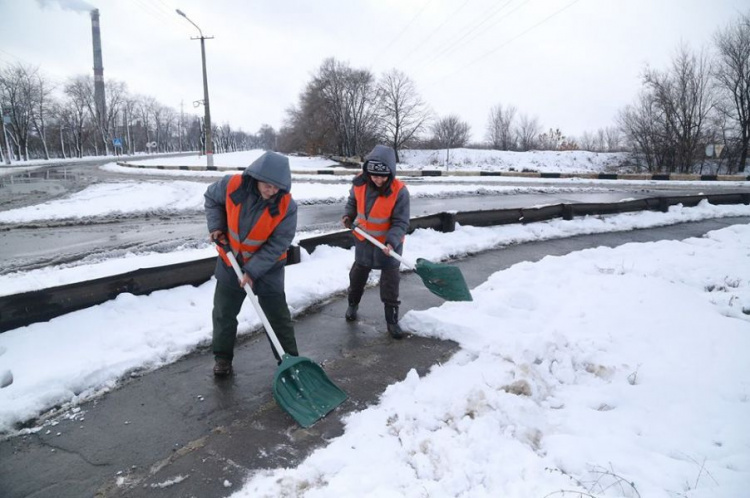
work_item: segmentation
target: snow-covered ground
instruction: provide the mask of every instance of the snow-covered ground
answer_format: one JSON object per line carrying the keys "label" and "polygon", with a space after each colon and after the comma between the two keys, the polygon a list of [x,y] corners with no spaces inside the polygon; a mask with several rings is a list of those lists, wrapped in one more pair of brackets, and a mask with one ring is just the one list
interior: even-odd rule
{"label": "snow-covered ground", "polygon": [[[407,170],[488,171],[507,171],[564,172],[594,173],[611,171],[628,162],[630,153],[597,153],[585,151],[541,151],[519,152],[459,148],[451,150],[448,156],[445,149],[433,150],[404,150],[400,152],[400,162],[398,167]],[[142,158],[126,162],[139,165],[185,166],[196,167],[206,166],[206,157],[192,156],[188,157],[156,159]],[[339,163],[325,158],[290,156],[290,163],[293,170],[344,169]],[[245,151],[215,156],[215,166],[219,168],[231,168],[245,166],[264,151]]]}
{"label": "snow-covered ground", "polygon": [[[750,483],[750,366],[745,355],[750,346],[750,225],[735,225],[700,238],[592,249],[517,265],[495,273],[472,291],[474,302],[452,303],[404,315],[402,325],[413,334],[456,340],[462,348],[456,356],[420,379],[415,371],[385,391],[378,405],[346,417],[344,434],[312,455],[297,468],[268,470],[249,477],[236,496],[431,496],[515,496],[565,496],[744,497]],[[0,431],[10,435],[18,422],[41,416],[56,404],[69,409],[116,386],[119,378],[133,371],[147,371],[167,364],[211,341],[210,312],[214,282],[197,287],[186,286],[142,296],[123,294],[105,304],[0,334]],[[432,260],[530,241],[664,225],[707,218],[750,215],[750,206],[712,206],[704,202],[696,208],[672,207],[668,213],[646,212],[483,228],[460,226],[451,234],[419,229],[407,237],[404,255],[409,262],[420,256]],[[352,252],[338,248],[320,247],[287,271],[287,298],[294,314],[346,288]],[[210,247],[163,254],[138,254],[89,266],[56,267],[0,277],[0,288],[28,289],[42,281],[55,285],[133,269],[205,257],[214,252]],[[52,217],[58,209],[83,219],[107,211],[86,195],[59,200],[56,204],[3,212],[6,221]],[[240,313],[240,332],[245,335],[261,325],[250,305]],[[150,195],[153,182],[133,182],[122,195],[139,206],[138,186]],[[293,191],[301,199],[317,195],[318,184],[297,182]],[[148,209],[168,209],[176,198],[158,195],[166,204]],[[187,187],[178,198],[183,199],[198,195]]]}
{"label": "snow-covered ground", "polygon": [[142,153],[133,155],[111,156],[88,156],[81,158],[71,157],[63,159],[61,158],[56,158],[48,160],[42,159],[33,159],[26,161],[13,161],[10,165],[6,165],[4,162],[0,162],[0,177],[8,175],[12,175],[22,173],[25,171],[34,170],[52,163],[57,164],[66,164],[92,162],[104,160],[131,161],[136,161],[145,158],[153,158],[153,155]]}
{"label": "snow-covered ground", "polygon": [[[129,181],[95,184],[66,198],[54,200],[28,207],[8,210],[0,212],[0,223],[20,223],[43,220],[57,220],[84,217],[97,217],[121,214],[170,213],[203,210],[203,195],[206,189],[206,183],[177,180],[163,181]],[[436,185],[409,185],[411,197],[434,197],[523,193],[580,191],[583,186],[546,187],[542,189],[531,184],[522,187],[492,185],[476,180],[459,185],[444,183]],[[345,202],[351,186],[350,177],[335,183],[298,183],[292,185],[292,192],[298,204],[309,204]],[[119,167],[108,165],[108,170]],[[85,206],[83,213],[80,206]]]}
{"label": "snow-covered ground", "polygon": [[536,151],[522,152],[487,150],[461,148],[452,149],[448,154],[446,150],[405,150],[400,153],[400,159],[406,168],[420,169],[436,169],[452,171],[476,170],[481,171],[500,171],[566,173],[574,172],[583,173],[611,172],[626,164],[630,156],[630,153],[599,153],[584,151]]}
{"label": "snow-covered ground", "polygon": [[[445,149],[433,150],[404,150],[400,152],[399,168],[411,170],[435,169],[453,171],[514,171],[595,173],[609,171],[627,163],[630,153],[597,153],[585,151],[540,151],[518,152],[459,148],[450,150],[448,155]],[[185,166],[196,167],[206,166],[206,157],[192,156],[188,157],[155,159],[142,158],[126,162],[139,165]],[[264,151],[245,151],[214,156],[215,166],[219,168],[231,168],[245,166]],[[318,169],[328,168],[343,169],[339,163],[325,158],[290,156],[290,163],[293,170]]]}

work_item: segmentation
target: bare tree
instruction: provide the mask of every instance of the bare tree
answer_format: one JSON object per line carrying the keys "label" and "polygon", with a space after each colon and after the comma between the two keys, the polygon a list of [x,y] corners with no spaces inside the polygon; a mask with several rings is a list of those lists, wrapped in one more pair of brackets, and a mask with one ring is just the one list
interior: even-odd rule
{"label": "bare tree", "polygon": [[537,140],[538,146],[541,150],[559,150],[564,143],[566,143],[566,137],[564,136],[559,128],[555,129],[550,128],[548,132],[540,134]]}
{"label": "bare tree", "polygon": [[63,105],[62,115],[66,121],[71,133],[76,157],[83,157],[84,141],[87,137],[88,101],[91,97],[92,88],[84,77],[79,76],[69,80],[65,87],[66,101]]}
{"label": "bare tree", "polygon": [[41,142],[45,159],[50,159],[49,150],[47,140],[47,120],[49,112],[50,100],[52,89],[51,83],[42,75],[37,70],[31,76],[31,84],[30,89],[32,93],[31,100],[32,104],[31,122]]}
{"label": "bare tree", "polygon": [[105,107],[106,111],[102,125],[98,128],[105,146],[105,153],[109,156],[109,146],[113,144],[112,139],[118,136],[117,129],[117,125],[118,117],[125,112],[126,102],[129,98],[127,90],[127,85],[123,82],[115,80],[107,80],[106,103]]}
{"label": "bare tree", "polygon": [[379,85],[379,91],[383,131],[386,141],[392,146],[396,153],[396,161],[400,163],[399,151],[403,146],[416,137],[418,133],[424,129],[430,117],[430,110],[419,94],[413,81],[403,72],[394,69],[382,76]]}
{"label": "bare tree", "polygon": [[8,126],[11,138],[18,153],[17,155],[25,160],[29,160],[29,134],[31,130],[31,124],[35,103],[35,88],[34,79],[37,69],[21,64],[17,64],[0,69],[0,102],[5,110],[4,114],[8,113],[10,120]]}
{"label": "bare tree", "polygon": [[663,162],[668,149],[668,137],[664,137],[661,111],[650,93],[643,91],[635,104],[627,106],[618,116],[618,122],[631,148],[636,154],[636,159],[645,161],[647,170],[651,172],[658,171],[660,166]]}
{"label": "bare tree", "polygon": [[138,103],[138,99],[131,96],[126,96],[123,100],[122,104],[123,120],[125,131],[128,154],[132,155],[137,151],[134,141],[132,131],[132,126],[137,115]]}
{"label": "bare tree", "polygon": [[540,133],[541,127],[536,117],[530,118],[527,114],[522,114],[520,117],[518,126],[515,132],[520,150],[523,151],[528,151],[534,149],[537,145],[537,139]]}
{"label": "bare tree", "polygon": [[373,75],[369,71],[354,69],[331,58],[324,61],[317,75],[311,84],[314,90],[318,92],[324,104],[323,108],[332,122],[337,141],[338,153],[345,156],[361,155],[374,141],[380,130],[378,129],[379,119],[377,104],[378,97]]}
{"label": "bare tree", "polygon": [[325,152],[338,152],[337,128],[332,121],[331,114],[326,108],[326,104],[317,83],[313,81],[308,84],[304,91],[300,94],[298,106],[292,106],[286,110],[286,117],[279,134],[278,150],[285,152],[303,152],[309,154],[319,154]]}
{"label": "bare tree", "polygon": [[152,140],[153,130],[152,126],[155,110],[159,107],[159,103],[151,96],[138,96],[137,114],[141,122],[142,130],[145,136],[146,151],[151,153],[151,148],[147,146]]}
{"label": "bare tree", "polygon": [[604,129],[604,146],[601,151],[616,152],[621,150],[622,146],[621,141],[621,136],[620,131],[615,127],[611,126]]}
{"label": "bare tree", "polygon": [[750,13],[742,16],[729,26],[715,34],[715,42],[718,53],[718,59],[713,73],[723,101],[729,104],[721,106],[728,114],[731,121],[735,122],[738,130],[738,170],[744,173],[748,155],[748,150],[750,146]]}
{"label": "bare tree", "polygon": [[450,162],[450,149],[464,147],[468,143],[470,136],[470,128],[469,124],[463,121],[456,115],[450,115],[437,121],[432,127],[435,142],[441,148],[446,148],[446,170],[449,166]]}
{"label": "bare tree", "polygon": [[644,76],[644,84],[651,94],[663,117],[663,132],[671,141],[670,153],[666,158],[669,171],[690,172],[703,139],[704,123],[713,106],[713,102],[709,92],[710,64],[704,52],[697,55],[690,52],[685,46],[681,46],[672,61],[671,69],[664,72],[647,69]]}
{"label": "bare tree", "polygon": [[579,138],[579,142],[581,150],[589,151],[594,152],[600,152],[596,148],[596,140],[595,135],[588,131],[585,131]]}
{"label": "bare tree", "polygon": [[257,133],[258,138],[260,147],[265,150],[275,150],[276,146],[277,134],[273,127],[267,124],[263,124],[260,128]]}
{"label": "bare tree", "polygon": [[487,128],[486,139],[494,150],[514,150],[515,144],[512,128],[516,112],[515,106],[510,106],[503,108],[502,104],[496,104],[490,111]]}

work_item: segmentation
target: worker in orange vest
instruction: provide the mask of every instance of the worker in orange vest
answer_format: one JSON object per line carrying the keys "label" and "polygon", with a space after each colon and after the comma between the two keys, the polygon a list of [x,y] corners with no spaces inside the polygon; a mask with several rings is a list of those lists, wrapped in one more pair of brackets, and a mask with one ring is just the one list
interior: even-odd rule
{"label": "worker in orange vest", "polygon": [[[285,352],[294,356],[298,355],[294,329],[284,290],[286,253],[296,233],[297,221],[297,206],[291,195],[291,173],[288,157],[272,152],[266,152],[246,168],[242,174],[226,176],[208,187],[203,198],[210,238],[229,245],[243,271],[243,278],[239,281],[228,260],[218,257],[215,270],[216,284],[212,313],[213,329],[212,347],[215,358],[214,374],[219,377],[231,375],[238,323],[237,319],[246,295],[243,286],[249,282]],[[277,362],[282,361],[272,346]]]}
{"label": "worker in orange vest", "polygon": [[355,225],[360,227],[380,241],[386,247],[383,251],[355,232],[355,260],[349,272],[348,305],[345,315],[346,321],[356,321],[358,309],[371,269],[380,270],[379,288],[381,301],[384,305],[385,319],[389,334],[396,339],[402,339],[403,333],[398,323],[399,315],[399,289],[400,277],[398,260],[390,256],[391,251],[401,255],[405,236],[409,228],[410,212],[410,199],[408,190],[403,182],[396,178],[396,155],[392,148],[378,144],[365,158],[361,173],[354,178],[342,220],[344,227],[351,228]]}

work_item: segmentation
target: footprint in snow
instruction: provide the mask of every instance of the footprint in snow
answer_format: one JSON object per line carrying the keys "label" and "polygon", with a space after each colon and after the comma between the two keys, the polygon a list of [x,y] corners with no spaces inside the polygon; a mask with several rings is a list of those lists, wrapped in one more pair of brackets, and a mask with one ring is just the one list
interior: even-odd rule
{"label": "footprint in snow", "polygon": [[5,371],[0,371],[0,389],[8,386],[12,384],[13,382],[13,376],[11,371],[9,370],[3,370]]}

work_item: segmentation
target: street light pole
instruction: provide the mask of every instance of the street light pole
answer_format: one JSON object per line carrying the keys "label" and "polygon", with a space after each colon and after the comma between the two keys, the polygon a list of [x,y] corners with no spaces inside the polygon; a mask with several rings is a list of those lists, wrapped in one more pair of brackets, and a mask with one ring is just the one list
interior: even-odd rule
{"label": "street light pole", "polygon": [[205,115],[204,119],[205,137],[205,152],[207,160],[207,167],[214,167],[212,136],[210,111],[206,64],[205,45],[205,39],[212,39],[213,37],[204,37],[201,29],[180,10],[176,8],[176,13],[183,17],[195,27],[199,31],[200,37],[190,39],[200,39],[201,46],[203,81],[204,93],[204,103]]}

